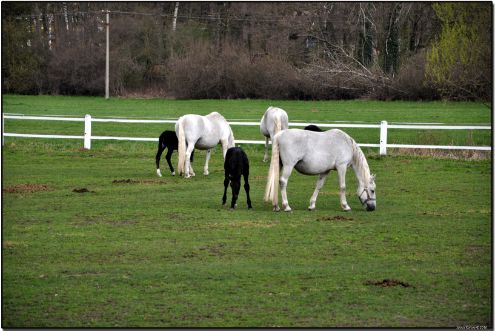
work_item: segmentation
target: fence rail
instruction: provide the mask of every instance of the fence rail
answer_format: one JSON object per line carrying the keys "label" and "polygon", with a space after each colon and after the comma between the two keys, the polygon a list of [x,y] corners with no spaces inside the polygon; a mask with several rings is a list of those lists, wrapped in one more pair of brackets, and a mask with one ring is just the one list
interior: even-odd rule
{"label": "fence rail", "polygon": [[[113,140],[136,141],[158,141],[158,138],[128,137],[102,136],[94,136],[91,134],[92,126],[92,122],[138,123],[166,123],[175,124],[177,120],[152,120],[105,118],[93,118],[87,114],[84,118],[68,117],[41,116],[7,115],[2,114],[2,146],[4,141],[3,137],[18,137],[41,138],[64,139],[84,139],[84,148],[91,149],[91,140]],[[341,123],[317,123],[319,127],[328,128],[380,128],[380,140],[378,144],[366,143],[358,143],[359,146],[366,147],[379,147],[381,155],[386,155],[387,148],[439,149],[456,150],[474,150],[491,151],[493,146],[457,146],[435,145],[414,145],[392,144],[387,144],[388,129],[444,130],[491,130],[492,126],[478,125],[463,125],[459,126],[447,125],[403,124],[388,124],[387,121],[381,121],[380,124],[363,124]],[[62,135],[27,134],[13,133],[5,133],[4,124],[4,119],[29,120],[60,121],[84,122],[84,136]],[[251,122],[229,121],[229,125],[240,126],[259,126],[260,122]],[[264,141],[252,140],[234,140],[238,144],[264,144]],[[303,127],[315,123],[290,122],[289,127]]]}

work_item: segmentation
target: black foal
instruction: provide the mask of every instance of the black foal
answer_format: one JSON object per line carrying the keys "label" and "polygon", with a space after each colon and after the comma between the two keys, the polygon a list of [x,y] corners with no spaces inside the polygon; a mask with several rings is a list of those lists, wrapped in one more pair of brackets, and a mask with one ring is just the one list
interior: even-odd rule
{"label": "black foal", "polygon": [[[175,176],[175,172],[173,167],[171,163],[171,158],[173,151],[178,149],[178,140],[175,131],[166,130],[160,135],[158,145],[158,150],[156,154],[156,170],[158,177],[162,177],[160,170],[160,159],[163,152],[167,147],[168,149],[166,156],[166,159],[170,169],[171,173]],[[191,155],[191,163],[193,160],[194,150]]]}
{"label": "black foal", "polygon": [[224,186],[223,205],[225,205],[227,197],[227,188],[230,182],[232,189],[232,196],[231,207],[233,210],[237,206],[236,202],[239,194],[241,183],[241,174],[244,178],[244,186],[247,196],[247,202],[248,208],[252,208],[250,196],[249,192],[250,188],[248,180],[249,174],[249,162],[246,154],[240,147],[232,147],[227,150],[224,165],[225,173]]}
{"label": "black foal", "polygon": [[312,124],[307,126],[303,129],[306,130],[314,131],[318,132],[322,132],[323,130],[318,127],[319,126],[313,125]]}

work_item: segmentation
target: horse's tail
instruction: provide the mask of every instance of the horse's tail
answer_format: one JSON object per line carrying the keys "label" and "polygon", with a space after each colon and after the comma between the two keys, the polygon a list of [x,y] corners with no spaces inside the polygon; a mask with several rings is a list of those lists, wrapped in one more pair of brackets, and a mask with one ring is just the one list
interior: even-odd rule
{"label": "horse's tail", "polygon": [[177,130],[178,144],[178,170],[180,176],[184,173],[185,173],[186,151],[186,144],[183,123],[182,119],[179,119],[178,122]]}
{"label": "horse's tail", "polygon": [[274,131],[274,135],[281,131],[281,115],[280,113],[276,113],[275,117],[275,121],[274,126],[275,124]]}
{"label": "horse's tail", "polygon": [[280,135],[274,135],[272,142],[272,153],[270,166],[268,176],[264,199],[266,202],[271,201],[275,208],[278,204],[278,199],[279,179],[280,165],[279,144],[278,139]]}

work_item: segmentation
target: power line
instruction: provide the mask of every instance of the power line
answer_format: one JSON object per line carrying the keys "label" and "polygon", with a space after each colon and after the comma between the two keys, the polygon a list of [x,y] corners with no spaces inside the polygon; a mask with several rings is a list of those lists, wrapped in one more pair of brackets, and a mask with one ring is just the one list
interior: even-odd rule
{"label": "power line", "polygon": [[[285,22],[289,23],[295,19],[301,18],[310,19],[313,17],[307,16],[270,16],[270,18],[252,15],[243,17],[224,16],[206,15],[199,16],[177,15],[177,18],[184,19],[215,21],[218,20],[243,21],[247,21],[255,23],[260,22],[274,23],[275,22]],[[45,13],[25,15],[17,15],[15,19],[38,18],[45,16],[64,16],[68,15],[72,16],[93,14],[104,15],[106,10],[100,11],[82,11],[59,13],[55,12],[51,13]],[[132,15],[137,16],[161,17],[168,18],[173,18],[174,14],[156,13],[150,13],[126,11],[114,10],[116,11],[110,11],[110,14]],[[337,20],[327,20],[327,23],[343,23],[347,21],[343,19]]]}

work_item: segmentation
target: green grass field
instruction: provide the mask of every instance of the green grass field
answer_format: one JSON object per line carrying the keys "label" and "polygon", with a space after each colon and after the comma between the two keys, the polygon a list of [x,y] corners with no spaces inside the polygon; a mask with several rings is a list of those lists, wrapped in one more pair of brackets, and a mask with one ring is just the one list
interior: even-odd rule
{"label": "green grass field", "polygon": [[[492,326],[492,257],[491,160],[457,160],[398,155],[380,157],[375,149],[364,150],[373,173],[377,173],[377,211],[364,212],[355,194],[356,181],[352,170],[347,174],[348,200],[353,210],[347,214],[340,209],[336,173],[331,174],[319,196],[315,212],[306,211],[317,178],[292,173],[287,190],[293,213],[275,213],[262,201],[268,166],[262,162],[263,146],[243,146],[250,159],[252,210],[246,210],[245,193],[241,190],[237,211],[222,207],[223,169],[219,147],[212,154],[209,177],[201,176],[205,153],[199,150],[194,163],[197,176],[189,180],[170,176],[164,159],[162,165],[163,178],[156,177],[154,166],[155,143],[94,141],[91,150],[82,150],[82,141],[17,138],[6,138],[2,153],[2,327],[363,327],[421,327]],[[147,118],[173,118],[186,113],[206,113],[218,109],[227,119],[260,117],[269,104],[287,109],[291,120],[393,122],[490,123],[490,110],[476,103],[335,102],[239,101],[104,100],[93,98],[3,96],[4,113],[116,116]],[[68,128],[66,122],[54,131],[47,122],[5,121],[6,132],[82,134],[83,123]],[[165,127],[129,124],[109,124],[97,134],[157,137]],[[238,139],[262,139],[256,131],[233,129]],[[491,145],[490,133],[480,137],[480,144]],[[374,135],[362,133],[363,140]],[[400,139],[421,139],[405,136]]]}

